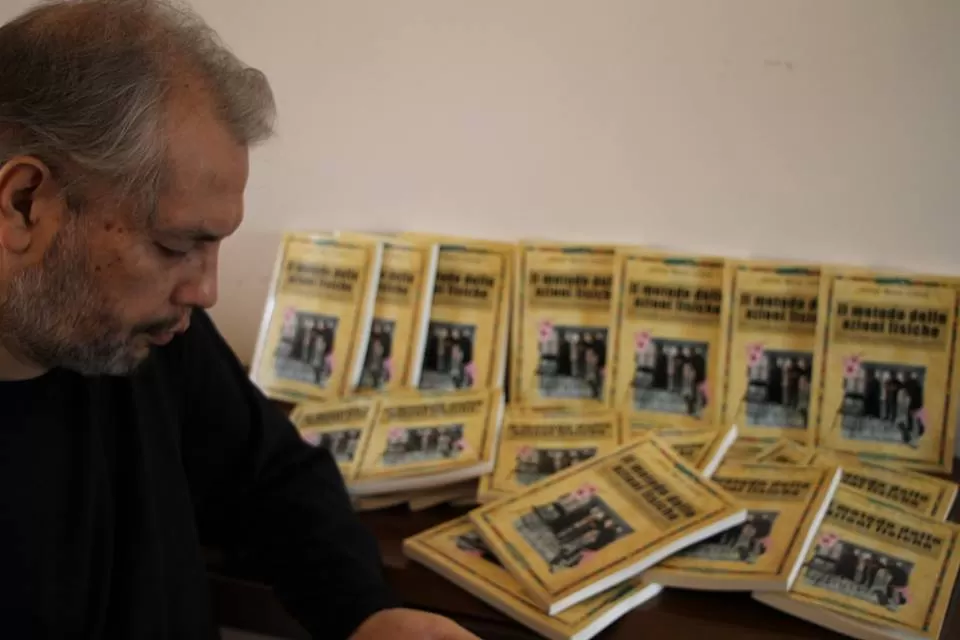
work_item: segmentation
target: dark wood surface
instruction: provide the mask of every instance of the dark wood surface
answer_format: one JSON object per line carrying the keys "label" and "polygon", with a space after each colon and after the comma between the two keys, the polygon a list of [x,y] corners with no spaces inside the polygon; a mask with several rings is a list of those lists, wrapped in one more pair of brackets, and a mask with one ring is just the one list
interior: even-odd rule
{"label": "dark wood surface", "polygon": [[[754,602],[747,594],[723,594],[667,589],[654,599],[630,613],[598,637],[604,639],[667,638],[716,640],[829,639],[842,637]],[[451,617],[487,640],[513,640],[539,637],[436,574],[404,557],[401,545],[403,539],[462,514],[465,510],[445,506],[412,514],[405,506],[361,514],[363,521],[377,536],[390,583],[409,607],[436,612]],[[285,613],[267,588],[212,573],[211,583],[214,605],[223,625],[286,638],[307,638],[306,634]],[[941,639],[960,639],[960,590],[955,590]],[[956,505],[951,520],[960,523],[960,505]],[[953,478],[960,483],[960,464],[959,460]]]}

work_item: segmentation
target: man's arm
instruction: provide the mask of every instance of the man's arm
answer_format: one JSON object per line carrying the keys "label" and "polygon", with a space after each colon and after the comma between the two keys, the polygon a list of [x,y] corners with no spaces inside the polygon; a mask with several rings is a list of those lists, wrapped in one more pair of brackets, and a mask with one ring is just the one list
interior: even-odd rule
{"label": "man's arm", "polygon": [[287,418],[251,384],[244,369],[205,313],[195,312],[191,329],[180,339],[183,394],[183,417],[182,452],[192,491],[202,543],[219,548],[271,586],[289,611],[316,637],[345,638],[374,613],[396,605],[384,581],[377,542],[356,520],[336,463],[328,451],[305,444]]}

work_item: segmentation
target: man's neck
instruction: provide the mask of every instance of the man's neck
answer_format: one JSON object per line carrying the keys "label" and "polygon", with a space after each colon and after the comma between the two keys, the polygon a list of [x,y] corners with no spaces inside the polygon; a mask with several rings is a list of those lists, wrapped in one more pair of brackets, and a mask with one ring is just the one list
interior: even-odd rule
{"label": "man's neck", "polygon": [[15,351],[7,347],[0,338],[0,383],[7,382],[23,381],[39,377],[46,373],[47,369],[24,358],[17,356]]}

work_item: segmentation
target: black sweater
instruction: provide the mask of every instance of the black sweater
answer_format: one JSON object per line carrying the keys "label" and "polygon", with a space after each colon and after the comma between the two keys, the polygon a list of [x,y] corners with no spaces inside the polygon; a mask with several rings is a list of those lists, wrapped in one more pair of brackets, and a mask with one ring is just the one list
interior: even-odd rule
{"label": "black sweater", "polygon": [[244,370],[207,315],[198,311],[188,332],[154,353],[132,377],[85,378],[59,369],[25,382],[0,382],[0,636],[8,639],[101,638],[184,640],[217,638],[216,623],[212,618],[201,546],[222,549],[230,559],[270,585],[289,610],[317,638],[346,638],[369,614],[394,604],[383,580],[377,543],[356,521],[335,462],[327,452],[304,444],[286,417],[249,382]]}

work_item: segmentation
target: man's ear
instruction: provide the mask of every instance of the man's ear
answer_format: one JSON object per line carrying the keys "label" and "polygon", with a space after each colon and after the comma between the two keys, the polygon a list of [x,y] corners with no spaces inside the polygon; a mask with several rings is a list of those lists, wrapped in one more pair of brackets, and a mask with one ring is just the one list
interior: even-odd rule
{"label": "man's ear", "polygon": [[59,226],[65,205],[60,186],[45,163],[31,156],[14,157],[0,167],[0,247],[11,253],[23,253],[29,250],[39,237],[48,236]]}

